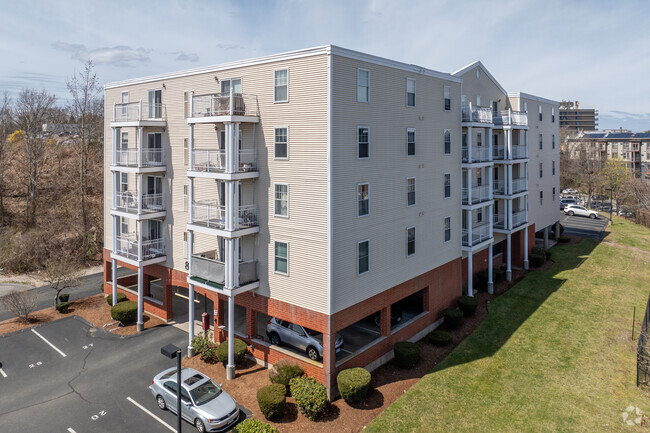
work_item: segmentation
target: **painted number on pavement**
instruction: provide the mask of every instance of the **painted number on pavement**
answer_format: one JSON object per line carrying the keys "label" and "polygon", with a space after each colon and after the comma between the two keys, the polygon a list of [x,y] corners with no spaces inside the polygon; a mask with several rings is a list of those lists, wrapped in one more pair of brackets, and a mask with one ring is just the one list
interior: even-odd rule
{"label": "painted number on pavement", "polygon": [[29,365],[30,370],[31,368],[35,368],[37,366],[41,366],[43,362],[39,361],[38,362],[30,364]]}
{"label": "painted number on pavement", "polygon": [[107,413],[107,411],[101,410],[103,411],[99,411],[97,414],[93,414],[90,419],[94,421],[97,420],[101,417],[105,416]]}
{"label": "painted number on pavement", "polygon": [[84,347],[83,348],[84,350],[94,347],[94,345],[95,344],[91,343],[87,345],[82,346]]}

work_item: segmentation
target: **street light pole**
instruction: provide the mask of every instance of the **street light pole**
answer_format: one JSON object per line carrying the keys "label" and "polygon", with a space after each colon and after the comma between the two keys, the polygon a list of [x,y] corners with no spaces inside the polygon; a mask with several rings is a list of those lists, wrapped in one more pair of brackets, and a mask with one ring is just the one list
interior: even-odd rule
{"label": "street light pole", "polygon": [[611,188],[606,188],[605,190],[610,192],[610,223],[614,222],[612,220],[613,201],[613,189]]}
{"label": "street light pole", "polygon": [[181,349],[171,343],[161,348],[161,353],[171,359],[176,358],[177,360],[177,425],[177,432],[181,433],[182,424],[181,423],[182,419],[181,414],[181,364],[182,354]]}

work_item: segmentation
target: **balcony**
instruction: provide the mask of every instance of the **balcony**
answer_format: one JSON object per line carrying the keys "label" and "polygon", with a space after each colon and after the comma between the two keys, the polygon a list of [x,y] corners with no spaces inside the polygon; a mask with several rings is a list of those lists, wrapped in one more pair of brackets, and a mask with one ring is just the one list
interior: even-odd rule
{"label": "balcony", "polygon": [[138,158],[140,153],[138,148],[129,148],[127,149],[118,149],[116,153],[116,158],[113,165],[123,167],[161,167],[165,166],[165,163],[163,149],[159,148],[146,148],[142,150],[139,163]]}
{"label": "balcony", "polygon": [[504,110],[499,112],[493,116],[495,125],[506,126],[528,126],[527,112],[514,111],[510,110]]}
{"label": "balcony", "polygon": [[491,160],[490,155],[490,151],[489,147],[485,146],[473,146],[471,149],[471,160],[470,157],[470,153],[468,147],[461,147],[462,161],[464,163],[475,163],[486,162]]}
{"label": "balcony", "polygon": [[503,180],[493,180],[493,194],[498,195],[505,195],[505,181]]}
{"label": "balcony", "polygon": [[471,191],[471,203],[468,199],[468,188],[462,188],[462,205],[471,205],[491,200],[492,198],[490,192],[490,185],[483,185],[481,186],[472,186]]}
{"label": "balcony", "polygon": [[[226,207],[220,204],[215,200],[210,201],[196,201],[192,203],[193,217],[189,224],[197,224],[207,228],[222,230],[226,230]],[[238,206],[239,225],[239,229],[249,228],[258,226],[256,204],[252,205]]]}
{"label": "balcony", "polygon": [[512,180],[512,193],[515,194],[529,190],[528,189],[528,185],[527,178],[518,178]]}
{"label": "balcony", "polygon": [[[213,250],[193,255],[190,273],[190,278],[209,285],[216,284],[222,287],[225,283],[225,263],[217,259],[217,250]],[[241,286],[258,280],[256,269],[257,260],[251,260],[247,261],[240,261],[239,266],[238,285]]]}
{"label": "balcony", "polygon": [[217,118],[239,116],[241,121],[251,121],[255,122],[259,121],[259,109],[257,95],[250,95],[238,93],[213,93],[215,94],[193,95],[192,98],[190,112],[188,117],[193,120],[189,123],[212,123],[227,120]]}
{"label": "balcony", "polygon": [[524,159],[528,158],[527,147],[528,146],[522,145],[513,145],[511,149],[511,153],[512,153],[511,159]]}
{"label": "balcony", "polygon": [[140,251],[141,251],[141,259],[138,256],[139,251],[137,238],[137,234],[133,233],[117,237],[116,242],[117,247],[115,253],[132,260],[148,260],[158,257],[165,256],[164,241],[163,239],[143,240]]}
{"label": "balcony", "polygon": [[[141,101],[130,103],[114,104],[113,111],[113,123],[131,123],[135,125],[138,122],[165,122],[166,118],[166,108],[164,104],[158,103],[144,103]],[[153,123],[152,126],[157,124]],[[141,126],[147,126],[146,124]]]}
{"label": "balcony", "polygon": [[474,123],[491,124],[493,123],[492,114],[491,108],[487,107],[474,106],[471,103],[467,106],[463,106],[461,109],[461,116],[462,122]]}
{"label": "balcony", "polygon": [[[135,214],[144,213],[161,212],[165,210],[164,201],[164,197],[162,193],[154,194],[143,194],[140,198],[137,192],[125,191],[116,194],[116,199],[113,207],[118,210]],[[141,209],[138,201],[139,197],[141,200]]]}
{"label": "balcony", "polygon": [[[226,150],[205,149],[193,150],[193,165],[190,170],[203,173],[224,173],[226,170]],[[256,157],[256,153],[254,149],[245,149],[239,151],[239,172],[253,172],[257,171]]]}
{"label": "balcony", "polygon": [[494,213],[493,216],[493,227],[496,229],[504,229],[506,228],[505,223],[505,217],[503,213]]}
{"label": "balcony", "polygon": [[527,223],[527,212],[528,211],[524,210],[523,211],[519,211],[513,212],[512,217],[512,227],[515,228],[524,224]]}
{"label": "balcony", "polygon": [[505,157],[505,147],[503,146],[493,146],[493,159],[496,160],[503,160]]}
{"label": "balcony", "polygon": [[467,229],[462,229],[462,246],[470,247],[479,244],[492,238],[491,228],[489,223],[486,223],[472,228],[471,235],[471,240]]}

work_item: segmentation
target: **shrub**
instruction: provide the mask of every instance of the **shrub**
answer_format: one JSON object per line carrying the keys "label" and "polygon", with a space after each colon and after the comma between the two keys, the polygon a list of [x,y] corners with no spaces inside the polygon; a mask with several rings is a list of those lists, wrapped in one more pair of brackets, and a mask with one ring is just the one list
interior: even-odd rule
{"label": "shrub", "polygon": [[451,336],[448,332],[440,330],[436,330],[428,334],[427,339],[428,337],[428,342],[436,346],[442,347],[451,344]]}
{"label": "shrub", "polygon": [[[126,294],[122,293],[118,293],[117,296],[117,303],[124,302],[128,300]],[[106,298],[107,302],[109,306],[112,306],[112,303],[113,299],[112,295],[108,295]]]}
{"label": "shrub", "polygon": [[70,294],[60,294],[58,298],[60,303],[68,302],[69,300]]}
{"label": "shrub", "polygon": [[417,344],[407,341],[395,343],[393,347],[394,352],[396,361],[400,368],[408,369],[414,367],[420,359],[420,348]]}
{"label": "shrub", "polygon": [[448,308],[441,311],[444,318],[444,323],[446,328],[450,330],[454,330],[460,328],[462,324],[463,312],[457,309]]}
{"label": "shrub", "polygon": [[269,370],[269,378],[271,383],[285,385],[285,393],[289,393],[289,385],[291,378],[298,377],[305,375],[303,369],[298,365],[286,360],[281,360]]}
{"label": "shrub", "polygon": [[481,270],[483,271],[479,271],[476,275],[477,281],[479,287],[487,287],[488,279],[488,271],[486,270]]}
{"label": "shrub", "polygon": [[[560,225],[560,234],[561,236],[564,232],[564,227],[561,223]],[[552,226],[551,230],[555,233],[555,224],[553,225]]]}
{"label": "shrub", "polygon": [[200,353],[200,358],[201,360],[211,364],[214,363],[218,362],[218,353],[217,355],[218,346],[215,344],[209,344],[211,345],[205,347]]}
{"label": "shrub", "polygon": [[531,254],[540,255],[544,256],[544,249],[541,247],[537,246],[533,246],[531,250]]}
{"label": "shrub", "polygon": [[279,433],[278,429],[274,427],[269,424],[265,423],[253,418],[248,418],[238,424],[233,428],[232,433]]}
{"label": "shrub", "polygon": [[530,265],[534,267],[538,267],[543,265],[545,261],[545,257],[542,253],[542,255],[536,254],[530,254],[529,259]]}
{"label": "shrub", "polygon": [[349,403],[354,403],[363,399],[366,395],[370,387],[371,375],[365,368],[351,368],[341,371],[337,376],[337,385],[342,398]]}
{"label": "shrub", "polygon": [[569,237],[561,236],[560,237],[558,240],[560,243],[568,243],[570,242],[570,238]]}
{"label": "shrub", "polygon": [[476,311],[478,304],[476,298],[468,296],[460,296],[457,301],[458,307],[462,312],[464,317],[470,317],[474,315]]}
{"label": "shrub", "polygon": [[120,322],[123,324],[129,324],[135,321],[137,317],[137,310],[138,304],[134,301],[125,301],[117,304],[111,308],[111,317],[115,320]]}
{"label": "shrub", "polygon": [[29,320],[28,316],[33,312],[36,307],[37,299],[37,295],[35,291],[25,291],[13,290],[2,297],[2,305],[4,310],[12,313],[24,322],[28,322]]}
{"label": "shrub", "polygon": [[[239,339],[234,339],[234,360],[235,364],[239,363],[244,360],[247,350],[247,346],[245,342]],[[217,360],[225,364],[228,362],[228,340],[220,343],[216,350]]]}
{"label": "shrub", "polygon": [[68,312],[69,307],[70,303],[68,302],[61,302],[56,305],[56,309],[59,313],[64,314]]}
{"label": "shrub", "polygon": [[194,337],[191,344],[196,353],[200,354],[203,350],[214,344],[212,340],[212,335],[211,331],[207,331],[209,332],[204,332],[199,334]]}
{"label": "shrub", "polygon": [[552,252],[549,250],[544,250],[545,261],[546,260],[550,260],[552,256]]}
{"label": "shrub", "polygon": [[260,410],[268,420],[269,419],[283,416],[286,408],[286,396],[285,398],[286,391],[285,386],[281,384],[272,384],[260,388],[257,393],[257,400]]}
{"label": "shrub", "polygon": [[301,413],[302,413],[309,419],[313,421],[317,419],[319,415],[323,412],[328,402],[327,397],[327,392],[325,386],[312,377],[304,376],[291,379],[290,384],[291,393],[295,400]]}

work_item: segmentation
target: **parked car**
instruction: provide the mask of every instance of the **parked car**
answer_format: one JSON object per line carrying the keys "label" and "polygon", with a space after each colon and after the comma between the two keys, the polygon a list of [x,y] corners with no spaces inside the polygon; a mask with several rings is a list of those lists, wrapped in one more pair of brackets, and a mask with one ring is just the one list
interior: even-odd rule
{"label": "parked car", "polygon": [[564,212],[571,216],[576,215],[581,216],[585,216],[594,219],[601,217],[596,211],[588,209],[583,206],[577,205],[572,205],[565,207]]}
{"label": "parked car", "polygon": [[[271,318],[267,323],[266,333],[271,343],[271,344],[279,346],[283,344],[287,344],[305,352],[308,357],[315,361],[319,360],[322,356],[323,352],[323,334],[297,324],[275,318]],[[343,346],[343,338],[337,334],[335,338],[335,352],[338,354]]]}
{"label": "parked car", "polygon": [[[391,307],[391,326],[393,326],[401,322],[402,320],[402,314],[401,310],[395,307]],[[379,311],[375,313],[374,318],[374,322],[377,327],[381,327],[381,316],[380,311]]]}
{"label": "parked car", "polygon": [[563,194],[577,194],[578,192],[577,190],[570,188],[566,188],[568,189],[564,189],[560,192]]}
{"label": "parked car", "polygon": [[[225,430],[232,426],[238,420],[240,411],[239,407],[235,400],[210,378],[197,370],[184,367],[181,371],[181,417],[196,427],[200,433]],[[163,410],[168,409],[176,414],[177,406],[177,369],[173,367],[160,373],[153,378],[151,389],[152,394],[156,400],[159,408]]]}
{"label": "parked car", "polygon": [[561,198],[560,201],[560,210],[564,210],[567,205],[576,204],[577,204],[575,199],[571,198],[572,199],[566,198]]}

